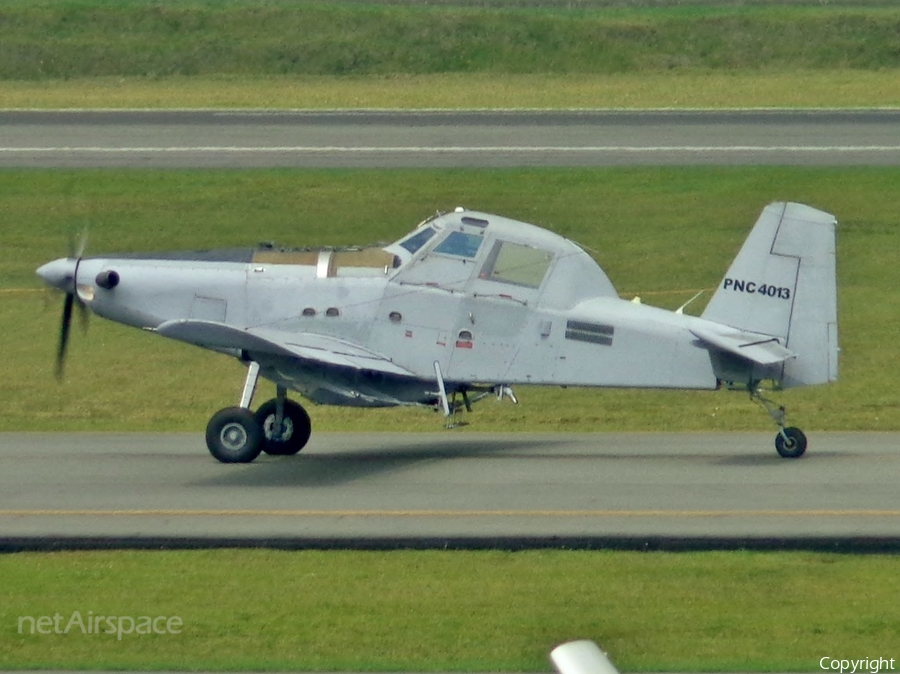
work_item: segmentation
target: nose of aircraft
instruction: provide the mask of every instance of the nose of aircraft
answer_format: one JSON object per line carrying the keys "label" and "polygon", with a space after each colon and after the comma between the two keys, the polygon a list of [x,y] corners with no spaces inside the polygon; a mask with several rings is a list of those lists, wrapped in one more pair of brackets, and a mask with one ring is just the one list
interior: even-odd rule
{"label": "nose of aircraft", "polygon": [[36,270],[37,275],[41,277],[44,282],[51,286],[69,293],[74,293],[74,282],[78,261],[74,258],[61,258],[43,265]]}

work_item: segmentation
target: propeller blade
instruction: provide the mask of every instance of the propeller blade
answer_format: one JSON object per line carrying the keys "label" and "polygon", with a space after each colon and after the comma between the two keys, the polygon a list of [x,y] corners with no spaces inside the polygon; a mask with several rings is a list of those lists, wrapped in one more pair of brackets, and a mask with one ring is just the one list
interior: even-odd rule
{"label": "propeller blade", "polygon": [[57,354],[55,371],[57,379],[61,379],[63,374],[70,330],[73,306],[75,301],[75,297],[72,293],[67,293],[64,303],[60,329],[60,336]]}
{"label": "propeller blade", "polygon": [[68,258],[79,259],[82,257],[87,244],[89,231],[89,226],[85,225],[81,232],[80,237],[76,240],[74,233],[70,230],[68,238]]}
{"label": "propeller blade", "polygon": [[55,368],[56,379],[61,380],[63,375],[73,316],[73,309],[77,304],[80,323],[83,331],[87,332],[89,309],[77,296],[77,276],[80,263],[87,244],[89,228],[85,226],[82,230],[80,237],[76,240],[75,235],[70,231],[68,239],[68,258],[64,260],[57,260],[42,266],[36,271],[48,284],[54,287],[65,290],[66,294],[64,302],[59,335],[59,340]]}

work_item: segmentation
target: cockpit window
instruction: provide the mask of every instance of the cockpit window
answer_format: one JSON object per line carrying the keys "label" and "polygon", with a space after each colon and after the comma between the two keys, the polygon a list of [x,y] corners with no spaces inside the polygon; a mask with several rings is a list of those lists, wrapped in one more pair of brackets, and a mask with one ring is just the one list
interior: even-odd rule
{"label": "cockpit window", "polygon": [[474,258],[477,254],[483,240],[482,236],[459,231],[452,231],[434,250],[434,252],[444,254],[468,258]]}
{"label": "cockpit window", "polygon": [[512,284],[532,288],[537,288],[541,285],[553,259],[552,253],[525,245],[502,241],[497,241],[494,245],[482,270],[479,277],[483,279]]}
{"label": "cockpit window", "polygon": [[412,235],[403,241],[401,241],[399,245],[408,251],[413,254],[417,251],[429,240],[436,234],[436,230],[432,227],[428,227]]}

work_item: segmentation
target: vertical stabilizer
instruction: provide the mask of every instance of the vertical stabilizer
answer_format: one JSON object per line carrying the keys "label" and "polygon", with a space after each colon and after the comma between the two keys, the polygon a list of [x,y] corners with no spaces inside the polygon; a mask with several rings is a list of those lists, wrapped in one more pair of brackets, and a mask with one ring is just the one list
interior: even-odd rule
{"label": "vertical stabilizer", "polygon": [[836,219],[830,214],[798,203],[773,203],[766,207],[702,315],[705,319],[741,330],[774,336],[797,357],[785,361],[781,384],[785,387],[825,383],[837,379],[838,365],[835,236]]}

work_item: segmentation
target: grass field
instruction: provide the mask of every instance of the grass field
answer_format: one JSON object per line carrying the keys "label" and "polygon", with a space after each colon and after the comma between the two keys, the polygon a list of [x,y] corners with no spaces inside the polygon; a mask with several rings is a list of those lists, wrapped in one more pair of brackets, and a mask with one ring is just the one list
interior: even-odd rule
{"label": "grass field", "polygon": [[762,73],[753,71],[595,74],[494,74],[490,73],[371,76],[210,76],[150,78],[93,77],[68,80],[12,81],[0,82],[3,108],[300,108],[304,109],[371,108],[439,109],[691,108],[823,108],[900,107],[900,78],[896,70],[790,70]]}
{"label": "grass field", "polygon": [[[185,552],[15,554],[0,557],[0,669],[20,668],[331,671],[548,671],[547,654],[555,644],[576,638],[596,639],[623,671],[818,671],[821,657],[897,657],[900,628],[900,559],[892,556],[851,556],[803,553],[631,553],[556,551],[510,552],[347,552],[203,551]],[[184,624],[180,634],[145,635],[83,634],[77,626],[63,634],[18,634],[19,616],[62,616],[61,630],[76,610],[82,616],[178,616]]]}
{"label": "grass field", "polygon": [[[4,253],[0,265],[0,317],[7,355],[0,372],[10,386],[0,405],[0,428],[7,430],[201,430],[212,412],[234,401],[242,382],[243,369],[231,359],[95,319],[87,335],[73,335],[66,380],[58,385],[51,375],[62,298],[37,291],[36,266],[64,253],[68,232],[91,224],[90,253],[251,245],[263,239],[286,245],[356,244],[397,239],[435,209],[449,210],[460,204],[541,224],[581,243],[593,252],[623,296],[642,295],[645,302],[675,309],[700,289],[714,289],[765,203],[781,199],[801,200],[838,215],[839,305],[842,352],[841,379],[836,385],[784,392],[794,422],[810,430],[895,430],[900,428],[900,410],[894,342],[900,328],[900,270],[895,263],[900,172],[896,169],[678,168],[386,171],[9,171],[0,173],[0,211],[3,215]],[[474,430],[766,430],[769,419],[741,393],[707,392],[592,391],[527,388],[518,391],[522,405],[482,404],[469,419]],[[318,430],[440,429],[440,419],[420,410],[350,410],[317,406],[311,414]],[[700,299],[689,310],[699,314],[706,300]]]}
{"label": "grass field", "polygon": [[179,0],[151,4],[140,0],[7,0],[0,12],[0,107],[452,107],[839,107],[900,105],[900,55],[896,48],[900,9],[885,3],[847,2],[841,4],[773,3],[539,2],[472,6],[450,3],[317,2],[308,0],[227,1]]}
{"label": "grass field", "polygon": [[57,0],[38,2],[8,0],[3,4],[4,39],[0,46],[0,80],[45,80],[103,76],[152,77],[222,75],[379,75],[445,73],[593,73],[823,69],[880,70],[900,67],[896,38],[900,17],[899,8],[745,6],[733,4],[701,7],[694,5],[569,9],[554,7],[522,8],[469,8],[450,5],[315,2],[307,0],[255,2],[205,2],[201,0],[153,3],[136,0]]}
{"label": "grass field", "polygon": [[900,57],[895,48],[900,11],[895,8],[740,6],[625,7],[578,10],[558,8],[477,8],[420,4],[387,5],[359,2],[270,1],[265,3],[190,1],[148,3],[137,0],[56,0],[41,2],[7,0],[3,11],[7,29],[0,47],[0,80],[42,80],[100,76],[147,77],[215,75],[371,75],[443,73],[607,73],[694,70],[879,69],[900,67]]}

